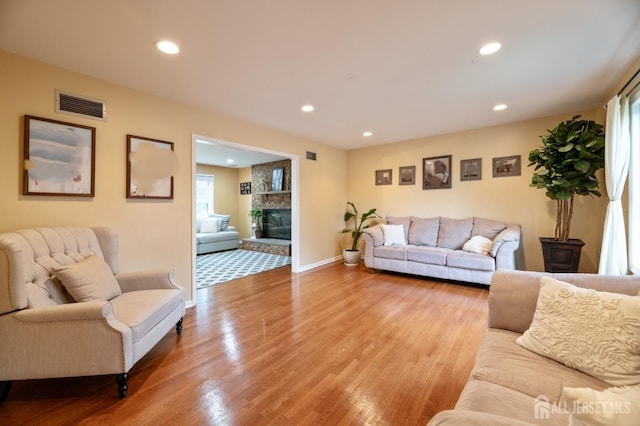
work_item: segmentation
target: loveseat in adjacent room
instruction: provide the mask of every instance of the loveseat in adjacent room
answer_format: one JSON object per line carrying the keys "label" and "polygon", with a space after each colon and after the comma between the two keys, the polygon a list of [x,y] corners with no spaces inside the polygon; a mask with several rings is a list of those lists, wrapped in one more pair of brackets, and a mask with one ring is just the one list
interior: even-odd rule
{"label": "loveseat in adjacent room", "polygon": [[230,215],[211,214],[206,217],[197,219],[196,224],[196,254],[205,254],[228,250],[233,250],[239,248],[239,234],[234,226],[229,225]]}

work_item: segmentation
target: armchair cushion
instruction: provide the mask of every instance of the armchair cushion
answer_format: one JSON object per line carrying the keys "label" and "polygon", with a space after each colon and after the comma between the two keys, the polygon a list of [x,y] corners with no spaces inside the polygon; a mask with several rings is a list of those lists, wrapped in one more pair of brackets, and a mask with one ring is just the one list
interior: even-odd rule
{"label": "armchair cushion", "polygon": [[93,255],[78,262],[60,266],[53,268],[56,276],[75,301],[80,302],[95,300],[109,300],[121,294],[121,290],[118,283],[109,267],[104,260],[97,256]]}

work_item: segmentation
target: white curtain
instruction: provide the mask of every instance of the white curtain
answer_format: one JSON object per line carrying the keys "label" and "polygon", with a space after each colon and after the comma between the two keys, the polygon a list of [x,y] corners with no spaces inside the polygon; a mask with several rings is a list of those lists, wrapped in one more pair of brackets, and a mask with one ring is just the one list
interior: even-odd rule
{"label": "white curtain", "polygon": [[630,109],[631,121],[631,153],[630,157],[629,194],[629,267],[633,274],[640,274],[640,91],[632,99],[632,104]]}
{"label": "white curtain", "polygon": [[628,271],[626,240],[623,211],[621,199],[628,172],[630,148],[629,115],[629,106],[628,97],[624,97],[620,106],[620,98],[616,95],[607,103],[607,116],[605,138],[605,169],[606,187],[609,200],[605,219],[603,240],[599,268],[599,273],[607,275],[626,275]]}

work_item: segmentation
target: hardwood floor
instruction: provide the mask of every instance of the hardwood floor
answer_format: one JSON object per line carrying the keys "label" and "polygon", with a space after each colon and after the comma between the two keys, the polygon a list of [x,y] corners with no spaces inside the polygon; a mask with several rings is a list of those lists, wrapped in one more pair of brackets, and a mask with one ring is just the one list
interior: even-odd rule
{"label": "hardwood floor", "polygon": [[7,400],[0,408],[0,425],[44,424],[195,425],[299,425],[310,424],[423,425],[439,411],[453,407],[469,375],[487,318],[487,289],[382,273],[373,274],[362,268],[348,268],[339,262],[294,276],[288,266],[199,290],[199,304],[186,313],[181,337],[173,331],[129,372],[129,395],[121,401],[117,397],[114,376],[22,381],[15,382]]}

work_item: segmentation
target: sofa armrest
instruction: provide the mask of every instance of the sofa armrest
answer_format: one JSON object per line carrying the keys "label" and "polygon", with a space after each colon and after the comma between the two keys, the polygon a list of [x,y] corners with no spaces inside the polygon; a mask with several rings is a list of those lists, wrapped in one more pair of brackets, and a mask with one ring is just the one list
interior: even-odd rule
{"label": "sofa armrest", "polygon": [[443,411],[437,414],[429,421],[428,426],[450,425],[479,426],[530,426],[534,424],[503,416],[489,413],[466,410],[460,410],[456,409]]}
{"label": "sofa armrest", "polygon": [[364,229],[362,234],[364,261],[366,267],[373,268],[373,256],[374,248],[383,244],[384,242],[384,237],[381,225],[378,224],[371,227]]}
{"label": "sofa armrest", "polygon": [[496,265],[496,269],[500,269],[515,270],[517,265],[516,264],[516,252],[520,246],[520,240],[516,241],[505,241],[501,244],[496,253],[495,257]]}
{"label": "sofa armrest", "polygon": [[521,229],[520,225],[515,225],[511,224],[513,225],[509,225],[496,236],[493,241],[493,244],[490,251],[491,256],[496,257],[498,252],[505,243],[509,242],[513,242],[517,243],[516,249],[519,245],[521,234]]}
{"label": "sofa armrest", "polygon": [[97,319],[102,319],[113,314],[111,305],[108,301],[100,300],[96,300],[86,302],[70,303],[40,308],[32,308],[19,311],[15,313],[15,319],[23,322],[34,323],[64,321],[77,321]]}
{"label": "sofa armrest", "polygon": [[127,372],[133,366],[133,339],[131,329],[115,318],[112,305],[106,301],[91,301],[59,305],[42,308],[31,308],[0,316],[0,339],[2,346],[0,353],[0,380],[18,380],[36,378],[44,378],[114,374]]}
{"label": "sofa armrest", "polygon": [[154,270],[150,270],[120,273],[115,276],[120,286],[123,293],[134,291],[150,289],[177,289],[184,290],[174,282],[174,269],[156,269]]}

